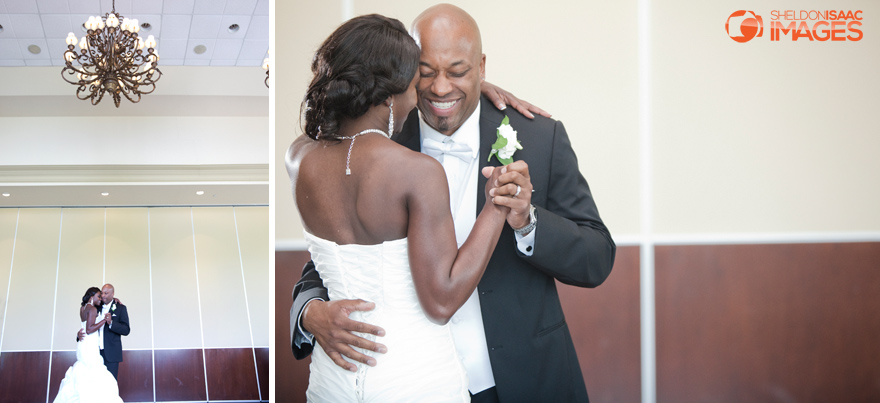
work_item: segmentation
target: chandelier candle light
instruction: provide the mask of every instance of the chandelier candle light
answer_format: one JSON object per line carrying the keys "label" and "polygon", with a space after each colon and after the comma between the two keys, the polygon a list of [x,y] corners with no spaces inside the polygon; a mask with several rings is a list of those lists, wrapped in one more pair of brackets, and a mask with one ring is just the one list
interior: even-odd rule
{"label": "chandelier candle light", "polygon": [[[157,67],[159,56],[155,50],[157,41],[150,34],[145,41],[138,37],[140,26],[137,19],[124,18],[116,12],[113,0],[113,10],[103,16],[92,16],[83,24],[88,32],[79,41],[71,31],[66,40],[68,47],[64,54],[65,66],[62,71],[62,76],[65,81],[78,87],[76,94],[80,100],[89,100],[94,105],[98,105],[106,91],[111,95],[118,109],[122,95],[133,103],[139,102],[142,95],[152,93],[155,89],[155,83],[163,75]],[[77,43],[80,50],[77,53]]]}

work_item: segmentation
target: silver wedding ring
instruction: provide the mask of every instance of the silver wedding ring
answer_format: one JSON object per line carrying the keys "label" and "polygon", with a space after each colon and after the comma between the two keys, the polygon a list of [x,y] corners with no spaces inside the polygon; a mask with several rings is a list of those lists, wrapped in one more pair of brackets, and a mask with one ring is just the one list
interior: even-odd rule
{"label": "silver wedding ring", "polygon": [[512,197],[516,198],[521,192],[521,186],[517,185],[517,189],[515,193]]}

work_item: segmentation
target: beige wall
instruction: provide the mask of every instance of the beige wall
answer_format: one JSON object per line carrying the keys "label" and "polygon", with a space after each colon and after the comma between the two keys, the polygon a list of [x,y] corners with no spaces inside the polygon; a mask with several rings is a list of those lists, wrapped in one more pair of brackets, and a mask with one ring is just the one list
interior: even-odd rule
{"label": "beige wall", "polygon": [[[716,232],[880,231],[880,187],[876,186],[880,169],[880,141],[876,94],[880,91],[880,79],[875,70],[880,61],[880,38],[876,36],[880,4],[875,1],[851,1],[842,3],[789,1],[764,5],[730,1],[716,2],[662,1],[653,4],[652,69],[654,157],[656,231],[669,233]],[[819,10],[829,9],[863,10],[864,39],[858,42],[813,42],[803,39],[793,42],[790,35],[779,42],[770,42],[770,12],[774,9]],[[737,43],[726,36],[723,25],[729,14],[749,6],[764,19],[764,36],[745,43]]]}
{"label": "beige wall", "polygon": [[[717,2],[663,1],[586,2],[557,0],[535,3],[520,1],[452,1],[472,14],[481,26],[487,62],[487,79],[544,108],[566,124],[580,162],[580,169],[590,183],[603,217],[615,237],[637,241],[645,236],[686,236],[694,239],[735,234],[772,234],[876,232],[880,229],[880,187],[873,185],[880,170],[877,102],[872,98],[880,89],[880,77],[874,71],[880,62],[880,43],[871,29],[879,24],[872,16],[880,15],[880,2],[854,1],[833,7],[863,11],[864,40],[857,42],[770,41],[770,6],[730,1]],[[283,164],[283,153],[299,130],[299,102],[310,77],[308,66],[315,48],[343,21],[343,17],[375,12],[401,19],[406,24],[435,1],[340,0],[319,5],[303,2],[277,2],[276,21],[291,29],[284,34],[298,40],[277,44],[278,94],[292,94],[276,98],[276,237],[281,248],[296,248],[302,234]],[[736,43],[726,35],[724,24],[731,12],[750,7],[764,19],[764,36],[747,43]],[[788,2],[772,5],[778,9],[825,9],[833,6],[824,1]],[[639,29],[647,29],[644,42],[649,58],[639,59]],[[649,5],[649,25],[639,25],[638,14]],[[650,223],[642,222],[642,205],[650,206]],[[640,132],[640,119],[646,119],[646,132]],[[640,174],[641,164],[648,164],[647,175]],[[641,192],[641,183],[650,184],[648,193]],[[643,145],[650,159],[639,157]],[[639,112],[640,102],[646,102],[646,113]],[[650,224],[650,233],[643,232],[643,224]],[[648,80],[640,84],[640,70]]]}
{"label": "beige wall", "polygon": [[[79,325],[78,311],[82,295],[89,286],[100,286],[107,281],[114,284],[117,296],[128,307],[132,332],[123,341],[125,349],[175,348],[268,347],[268,314],[264,313],[269,288],[268,207],[247,207],[181,208],[128,208],[0,209],[0,295],[4,310],[0,310],[3,336],[0,351],[75,350],[75,335]],[[43,320],[33,320],[36,311]]]}

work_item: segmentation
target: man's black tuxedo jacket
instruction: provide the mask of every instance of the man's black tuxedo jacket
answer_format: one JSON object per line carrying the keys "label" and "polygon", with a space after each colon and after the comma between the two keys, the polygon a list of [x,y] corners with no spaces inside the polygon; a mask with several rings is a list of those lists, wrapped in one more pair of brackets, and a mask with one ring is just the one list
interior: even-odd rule
{"label": "man's black tuxedo jacket", "polygon": [[[533,255],[528,257],[518,251],[513,230],[506,225],[478,288],[489,354],[500,402],[587,402],[588,398],[572,340],[562,310],[554,280],[581,287],[599,286],[610,273],[617,248],[599,215],[587,183],[579,171],[575,154],[561,122],[538,116],[532,121],[510,108],[500,112],[483,96],[480,120],[480,167],[499,164],[495,158],[487,162],[497,129],[506,113],[523,147],[514,154],[513,159],[527,161],[533,189],[532,204],[536,206],[537,222]],[[291,334],[304,303],[315,297],[329,299],[314,265],[309,261],[293,293],[294,302],[291,312]],[[393,139],[415,151],[420,151],[419,117],[415,109],[409,116],[402,131]],[[478,214],[485,202],[485,178],[480,174],[477,205]],[[294,354],[300,360],[311,353],[312,346],[293,346]]]}
{"label": "man's black tuxedo jacket", "polygon": [[126,306],[117,302],[115,309],[111,310],[112,320],[112,325],[104,325],[103,331],[104,347],[103,353],[104,357],[107,362],[123,362],[121,336],[127,336],[130,332],[129,319]]}

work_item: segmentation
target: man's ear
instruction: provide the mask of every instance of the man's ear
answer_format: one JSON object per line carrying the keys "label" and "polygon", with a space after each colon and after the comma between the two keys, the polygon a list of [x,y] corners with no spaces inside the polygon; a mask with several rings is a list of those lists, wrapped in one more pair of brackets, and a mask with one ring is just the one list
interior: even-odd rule
{"label": "man's ear", "polygon": [[480,66],[480,74],[481,82],[485,81],[485,77],[486,77],[485,71],[486,55],[482,53],[481,57]]}

